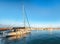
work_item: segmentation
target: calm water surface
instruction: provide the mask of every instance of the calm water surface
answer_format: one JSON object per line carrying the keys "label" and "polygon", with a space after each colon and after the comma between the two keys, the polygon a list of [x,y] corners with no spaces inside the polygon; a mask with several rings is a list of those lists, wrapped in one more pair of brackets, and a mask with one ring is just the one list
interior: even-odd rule
{"label": "calm water surface", "polygon": [[0,44],[60,44],[60,30],[56,30],[50,31],[46,30],[40,31],[35,31],[37,30],[33,31],[30,31],[32,32],[25,37],[20,38],[22,39],[10,40],[7,38],[0,38]]}

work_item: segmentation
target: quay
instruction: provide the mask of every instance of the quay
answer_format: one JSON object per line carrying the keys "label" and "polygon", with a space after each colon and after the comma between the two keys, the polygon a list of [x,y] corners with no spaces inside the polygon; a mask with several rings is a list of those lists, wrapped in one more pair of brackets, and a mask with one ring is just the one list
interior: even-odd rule
{"label": "quay", "polygon": [[29,33],[33,30],[46,30],[51,31],[56,30],[60,30],[60,28],[32,28],[31,26],[31,30],[29,27],[13,27],[11,28],[0,28],[0,37],[5,37],[9,38],[7,37],[15,38],[19,38],[27,34],[28,33]]}

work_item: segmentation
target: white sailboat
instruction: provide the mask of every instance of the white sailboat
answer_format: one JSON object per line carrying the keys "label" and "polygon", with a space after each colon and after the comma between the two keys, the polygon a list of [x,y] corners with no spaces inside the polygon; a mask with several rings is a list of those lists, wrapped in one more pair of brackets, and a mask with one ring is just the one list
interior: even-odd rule
{"label": "white sailboat", "polygon": [[[31,28],[30,28],[30,25],[29,22],[28,23],[29,24],[29,27],[27,28],[25,26],[27,25],[25,24],[25,17],[27,17],[27,16],[25,16],[25,9],[24,9],[24,4],[22,8],[23,8],[23,19],[24,19],[24,26],[23,27],[13,27],[12,32],[9,33],[7,33],[6,37],[15,37],[15,38],[19,38],[27,33],[30,33],[30,30]],[[28,19],[27,19],[28,22]],[[29,28],[29,29],[28,29]]]}

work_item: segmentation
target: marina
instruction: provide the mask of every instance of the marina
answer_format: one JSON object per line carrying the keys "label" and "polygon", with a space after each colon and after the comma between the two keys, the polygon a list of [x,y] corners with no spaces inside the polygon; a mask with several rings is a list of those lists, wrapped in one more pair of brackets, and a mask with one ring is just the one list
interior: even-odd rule
{"label": "marina", "polygon": [[0,44],[60,44],[60,1],[56,0],[0,0]]}

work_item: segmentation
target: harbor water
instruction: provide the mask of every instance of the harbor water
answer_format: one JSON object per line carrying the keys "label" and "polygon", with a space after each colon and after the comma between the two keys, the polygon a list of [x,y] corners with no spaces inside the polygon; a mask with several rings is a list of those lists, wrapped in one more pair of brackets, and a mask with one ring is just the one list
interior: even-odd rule
{"label": "harbor water", "polygon": [[47,30],[38,30],[40,31],[35,30],[34,31],[30,31],[32,32],[30,33],[25,36],[18,39],[14,39],[10,40],[9,38],[0,38],[0,44],[60,44],[60,30],[51,30],[53,31]]}

